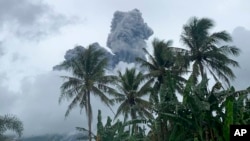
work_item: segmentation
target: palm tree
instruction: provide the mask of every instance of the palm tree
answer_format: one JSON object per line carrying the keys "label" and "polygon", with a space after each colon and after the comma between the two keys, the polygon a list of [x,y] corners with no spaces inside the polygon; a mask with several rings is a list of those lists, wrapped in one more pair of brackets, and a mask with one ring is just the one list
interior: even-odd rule
{"label": "palm tree", "polygon": [[172,46],[172,42],[173,41],[169,40],[167,42],[163,40],[154,39],[152,43],[153,49],[153,55],[151,55],[144,47],[143,49],[146,54],[149,58],[149,61],[139,58],[137,58],[137,62],[139,62],[143,68],[144,67],[145,67],[149,69],[149,75],[156,77],[159,84],[163,84],[164,80],[163,78],[168,70],[175,74],[179,74],[183,72],[186,67],[182,67],[185,63],[180,56],[181,55],[179,51],[181,51],[180,49],[175,47],[170,47]]}
{"label": "palm tree", "polygon": [[211,74],[217,82],[219,78],[225,81],[229,86],[229,79],[234,79],[235,75],[234,74],[229,66],[239,67],[239,63],[229,58],[229,55],[233,55],[235,56],[239,55],[239,49],[233,46],[225,45],[221,43],[233,41],[231,37],[226,31],[223,31],[212,33],[209,32],[214,25],[213,21],[207,18],[203,18],[199,19],[193,16],[187,24],[183,26],[183,31],[181,35],[181,41],[189,48],[188,52],[189,56],[189,61],[193,63],[192,68],[193,70],[191,76],[195,83],[197,83],[197,78],[199,75],[204,78],[207,71]]}
{"label": "palm tree", "polygon": [[83,51],[77,53],[77,56],[69,60],[66,60],[59,65],[59,67],[63,68],[68,71],[73,75],[71,76],[63,76],[61,77],[67,80],[61,85],[61,94],[59,99],[59,103],[65,98],[73,99],[67,109],[65,116],[68,116],[70,111],[78,104],[81,109],[85,108],[86,114],[88,118],[89,140],[91,141],[92,129],[91,131],[92,117],[92,109],[90,101],[92,95],[99,97],[104,104],[108,105],[113,104],[111,100],[105,95],[105,92],[114,91],[109,85],[114,77],[105,75],[105,70],[104,70],[107,65],[107,59],[103,50],[97,48],[92,45],[91,44],[88,48]]}
{"label": "palm tree", "polygon": [[[149,101],[146,101],[143,97],[150,93],[152,90],[151,86],[153,82],[153,79],[146,80],[148,79],[140,72],[136,72],[135,68],[131,68],[133,69],[126,69],[125,73],[123,75],[119,70],[118,73],[117,87],[119,91],[120,92],[117,92],[115,100],[120,104],[115,115],[115,118],[122,114],[124,115],[124,122],[127,121],[128,117],[130,116],[132,120],[138,119],[153,118],[153,117],[150,111],[152,107]],[[135,131],[136,133],[136,126],[134,123],[132,133]]]}
{"label": "palm tree", "polygon": [[11,115],[3,115],[5,116],[0,116],[0,140],[3,140],[7,138],[2,134],[8,130],[12,130],[12,131],[16,132],[19,137],[22,135],[23,129],[23,125],[21,121],[16,117]]}
{"label": "palm tree", "polygon": [[170,77],[175,79],[176,85],[176,89],[180,92],[182,91],[183,85],[186,80],[186,79],[181,76],[182,74],[187,73],[188,61],[185,57],[186,55],[187,57],[186,50],[183,51],[183,49],[175,47],[170,47],[172,46],[172,42],[171,40],[167,41],[162,40],[154,39],[152,43],[153,48],[153,52],[152,56],[144,47],[143,49],[149,59],[148,60],[140,59],[142,58],[137,58],[137,62],[142,66],[140,67],[146,67],[149,71],[147,75],[149,77],[157,78],[156,79],[154,86],[154,93],[150,95],[150,100],[154,101],[154,104],[157,104],[158,98],[156,97],[158,97],[157,93],[158,93],[162,84],[164,84],[165,77]]}

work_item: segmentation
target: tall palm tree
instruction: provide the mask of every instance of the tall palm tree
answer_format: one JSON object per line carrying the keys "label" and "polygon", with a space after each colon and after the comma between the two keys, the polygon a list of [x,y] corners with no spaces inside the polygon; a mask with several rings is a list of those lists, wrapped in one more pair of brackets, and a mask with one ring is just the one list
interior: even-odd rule
{"label": "tall palm tree", "polygon": [[[117,84],[118,92],[117,92],[115,100],[120,104],[115,115],[115,118],[122,114],[124,115],[124,121],[127,121],[129,115],[132,120],[138,119],[153,118],[152,113],[149,111],[153,108],[152,107],[149,101],[146,101],[144,96],[148,95],[151,91],[151,86],[153,82],[153,79],[146,80],[148,79],[140,72],[136,72],[136,71],[135,67],[131,69],[126,69],[125,73],[123,75],[119,70],[118,73],[118,77]],[[133,130],[132,134],[135,131],[136,125],[133,125]]]}
{"label": "tall palm tree", "polygon": [[[149,71],[147,75],[149,77],[157,78],[156,79],[154,86],[154,90],[156,90],[152,96],[151,94],[151,100],[157,98],[154,96],[158,96],[155,94],[158,93],[162,84],[164,83],[165,77],[170,77],[175,79],[177,84],[177,85],[176,89],[180,92],[181,92],[184,82],[186,81],[181,75],[187,72],[188,61],[189,60],[185,59],[186,54],[186,50],[181,49],[176,47],[172,47],[172,42],[171,40],[167,41],[162,40],[154,39],[152,43],[153,48],[153,52],[152,56],[144,47],[143,49],[147,56],[148,54],[148,60],[140,59],[142,58],[137,58],[137,62],[142,66],[140,67],[146,67]],[[152,100],[155,102],[158,100]]]}
{"label": "tall palm tree", "polygon": [[19,137],[22,135],[23,129],[23,125],[21,121],[16,117],[11,115],[3,115],[5,116],[0,116],[0,140],[3,140],[7,138],[2,134],[8,130],[12,130],[12,131],[16,132]]}
{"label": "tall palm tree", "polygon": [[92,95],[99,97],[104,104],[108,105],[113,104],[111,100],[105,95],[105,92],[114,91],[109,85],[114,77],[105,75],[105,68],[107,65],[107,59],[105,55],[104,51],[91,45],[83,51],[77,53],[76,57],[69,60],[66,60],[59,65],[59,67],[63,68],[68,71],[73,75],[71,76],[61,76],[66,80],[61,86],[61,94],[59,99],[59,103],[65,98],[73,99],[67,109],[65,116],[68,116],[70,111],[77,105],[79,105],[81,109],[85,108],[86,114],[88,118],[89,140],[91,141],[92,129],[91,131],[92,117],[92,109],[90,100]]}
{"label": "tall palm tree", "polygon": [[193,63],[192,69],[193,69],[191,76],[196,84],[198,75],[204,78],[208,71],[212,75],[215,80],[221,79],[225,81],[229,86],[229,79],[234,79],[235,75],[234,74],[229,66],[239,67],[238,62],[234,60],[229,58],[229,55],[233,55],[235,56],[239,55],[240,50],[236,47],[227,45],[223,45],[224,42],[228,42],[232,41],[231,36],[225,31],[210,33],[211,28],[214,27],[214,23],[211,19],[205,18],[199,19],[193,16],[187,24],[183,26],[183,31],[181,35],[181,41],[188,47],[189,57],[189,61]]}

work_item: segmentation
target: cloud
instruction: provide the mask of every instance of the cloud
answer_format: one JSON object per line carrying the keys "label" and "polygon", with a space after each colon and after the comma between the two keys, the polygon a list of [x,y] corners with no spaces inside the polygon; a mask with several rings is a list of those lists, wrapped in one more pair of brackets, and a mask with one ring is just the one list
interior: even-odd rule
{"label": "cloud", "polygon": [[145,58],[145,54],[142,50],[143,47],[146,47],[146,43],[145,40],[146,40],[153,34],[153,30],[144,22],[141,12],[137,9],[134,9],[134,10],[126,12],[116,11],[112,20],[111,27],[111,31],[108,37],[107,41],[107,45],[112,51],[115,55],[113,59],[113,66],[114,66],[120,61],[124,61],[129,63],[134,62],[136,57],[138,57]]}
{"label": "cloud", "polygon": [[123,75],[125,73],[126,69],[129,69],[136,68],[136,70],[138,70],[143,73],[146,73],[146,70],[145,69],[140,67],[141,66],[136,63],[129,63],[121,61],[119,62],[118,62],[116,66],[114,68],[112,72],[113,74],[117,75],[118,73],[116,72],[120,71]]}
{"label": "cloud", "polygon": [[4,113],[12,111],[13,107],[10,106],[12,105],[17,101],[19,97],[14,93],[10,91],[3,86],[1,84],[0,89],[0,100],[1,114]]}
{"label": "cloud", "polygon": [[[9,91],[5,87],[1,87],[0,94],[0,100],[1,114],[7,114],[9,113],[15,115],[23,121],[24,127],[24,136],[41,135],[45,134],[62,133],[68,133],[74,131],[76,126],[83,127],[87,128],[87,119],[84,109],[80,115],[80,110],[77,106],[65,120],[64,116],[70,101],[64,101],[60,104],[58,103],[58,99],[60,95],[60,86],[63,81],[59,76],[64,74],[56,72],[48,72],[38,75],[31,79],[32,78],[27,77],[22,80],[21,91],[16,93]],[[103,118],[106,118],[107,115],[112,115],[111,111],[105,106],[100,102],[100,100],[92,96],[91,103],[92,103],[94,119],[92,127],[95,133],[96,128],[97,110],[100,109],[103,111]]]}
{"label": "cloud", "polygon": [[[84,52],[85,52],[86,48],[85,50],[85,47],[78,45],[76,46],[72,49],[67,50],[64,56],[65,61],[69,61],[73,59],[78,57],[79,53]],[[99,50],[102,50],[105,54],[107,58],[111,61],[113,55],[112,54],[110,51],[101,46],[100,46],[98,42],[97,42],[90,44],[90,45]],[[53,70],[63,70],[64,68],[63,66],[57,65],[53,67]],[[108,64],[109,65],[108,67],[112,66],[110,65],[112,64]]]}
{"label": "cloud", "polygon": [[[86,51],[85,50],[85,48],[81,46],[77,46],[72,49],[67,50],[64,56],[64,61],[68,62],[66,61],[71,61],[72,59],[77,58],[79,53],[82,52]],[[65,68],[63,66],[57,65],[53,67],[53,70],[62,70]]]}
{"label": "cloud", "polygon": [[42,1],[38,1],[24,0],[21,2],[18,0],[0,0],[0,30],[7,30],[12,34],[16,35],[21,38],[24,39],[30,39],[34,40],[35,39],[37,40],[46,35],[50,34],[54,32],[58,32],[61,27],[66,25],[71,24],[77,21],[77,17],[70,17],[70,18],[63,15],[54,11],[51,7]]}
{"label": "cloud", "polygon": [[233,71],[234,71],[236,76],[236,80],[233,83],[233,85],[237,87],[239,89],[244,89],[250,86],[250,67],[248,59],[249,61],[250,47],[249,49],[250,41],[250,30],[243,27],[238,27],[234,29],[232,35],[233,39],[233,43],[239,48],[241,49],[241,53],[240,56],[235,58],[235,60],[239,62],[240,66],[240,68],[234,68]]}
{"label": "cloud", "polygon": [[0,57],[4,55],[5,51],[4,52],[4,47],[2,46],[2,42],[0,40]]}

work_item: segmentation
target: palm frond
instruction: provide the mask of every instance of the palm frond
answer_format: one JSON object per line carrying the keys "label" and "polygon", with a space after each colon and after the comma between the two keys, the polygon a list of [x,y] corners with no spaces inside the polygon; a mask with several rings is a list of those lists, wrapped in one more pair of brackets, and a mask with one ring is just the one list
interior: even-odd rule
{"label": "palm frond", "polygon": [[0,136],[5,132],[8,130],[14,131],[19,137],[22,135],[24,129],[23,126],[22,122],[15,116],[11,115],[3,115],[5,116],[0,116]]}
{"label": "palm frond", "polygon": [[240,49],[234,46],[222,45],[224,46],[222,46],[219,48],[221,52],[222,52],[227,55],[227,54],[237,56],[240,54]]}
{"label": "palm frond", "polygon": [[87,95],[85,94],[78,94],[72,101],[68,107],[68,108],[65,114],[65,117],[67,117],[72,109],[75,107],[76,107],[76,105],[80,102],[85,104],[81,104],[86,106],[86,101],[85,100],[87,99],[82,97]]}

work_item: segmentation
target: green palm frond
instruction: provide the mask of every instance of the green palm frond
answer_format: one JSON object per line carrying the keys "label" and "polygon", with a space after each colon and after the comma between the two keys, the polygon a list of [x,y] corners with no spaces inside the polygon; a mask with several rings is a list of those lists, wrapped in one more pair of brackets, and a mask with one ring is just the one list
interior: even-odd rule
{"label": "green palm frond", "polygon": [[234,46],[222,45],[224,46],[222,46],[219,48],[221,52],[225,53],[226,54],[237,56],[239,55],[241,51],[240,50],[240,49]]}
{"label": "green palm frond", "polygon": [[[197,65],[193,65],[193,74],[191,74],[191,77],[197,77],[199,76],[204,77],[207,71],[211,73],[216,81],[223,80],[228,85],[230,85],[230,79],[232,80],[236,77],[229,66],[239,67],[238,62],[234,60],[229,58],[230,55],[237,56],[239,55],[240,51],[237,47],[233,46],[225,45],[220,44],[232,41],[230,34],[225,31],[215,32],[211,34],[210,33],[211,28],[214,26],[214,22],[210,19],[206,18],[200,18],[194,17],[189,20],[187,24],[183,26],[183,31],[181,36],[181,40],[189,49],[190,62],[198,63]],[[196,80],[198,78],[192,78]]]}
{"label": "green palm frond", "polygon": [[0,116],[0,137],[4,137],[3,134],[5,132],[8,130],[14,131],[19,137],[22,135],[24,129],[23,126],[22,122],[15,116],[11,115],[3,115],[5,116]]}
{"label": "green palm frond", "polygon": [[85,107],[87,101],[86,100],[86,93],[81,93],[83,94],[79,94],[74,97],[72,101],[68,107],[68,108],[65,114],[65,117],[67,117],[72,109],[76,107],[79,102],[81,104],[79,104],[82,110],[83,107]]}
{"label": "green palm frond", "polygon": [[119,94],[113,99],[121,105],[118,108],[116,113],[115,118],[123,113],[125,122],[128,118],[128,114],[132,119],[135,119],[136,117],[140,118],[144,118],[144,116],[148,117],[152,117],[152,114],[148,111],[152,109],[152,105],[147,101],[143,99],[143,95],[144,97],[152,92],[152,87],[151,89],[152,84],[154,81],[154,79],[148,79],[148,77],[144,77],[144,74],[141,73],[136,71],[135,68],[131,68],[133,69],[126,69],[125,73],[123,75],[119,70],[118,73],[118,83],[116,84],[119,92]]}

